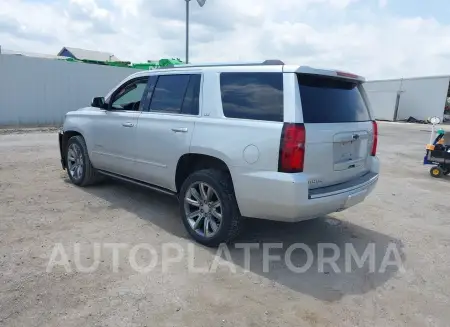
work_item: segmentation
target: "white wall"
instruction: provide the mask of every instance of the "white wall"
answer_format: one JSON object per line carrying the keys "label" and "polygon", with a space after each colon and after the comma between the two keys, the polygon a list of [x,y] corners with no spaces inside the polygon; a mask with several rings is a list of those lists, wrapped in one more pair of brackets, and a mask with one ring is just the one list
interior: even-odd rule
{"label": "white wall", "polygon": [[31,125],[58,125],[62,123],[66,112],[89,105],[92,98],[96,96],[103,96],[123,79],[138,70],[127,68],[104,66],[91,64],[68,62],[63,61],[30,57],[9,55],[0,55],[0,125],[22,126]]}
{"label": "white wall", "polygon": [[380,120],[385,120],[392,121],[394,117],[394,113],[397,99],[397,95],[400,88],[400,80],[393,81],[386,81],[366,82],[364,85],[375,119]]}
{"label": "white wall", "polygon": [[444,76],[442,77],[431,77],[378,81],[369,81],[364,84],[367,93],[376,119],[393,120],[397,92],[400,92],[400,96],[397,120],[403,120],[407,119],[411,116],[417,119],[424,120],[429,117],[437,116],[443,119],[443,114],[450,77]]}
{"label": "white wall", "polygon": [[411,116],[423,120],[429,117],[435,116],[440,117],[442,122],[449,83],[449,77],[438,77],[440,78],[412,79],[403,81],[398,113],[398,119],[401,120],[409,118]]}

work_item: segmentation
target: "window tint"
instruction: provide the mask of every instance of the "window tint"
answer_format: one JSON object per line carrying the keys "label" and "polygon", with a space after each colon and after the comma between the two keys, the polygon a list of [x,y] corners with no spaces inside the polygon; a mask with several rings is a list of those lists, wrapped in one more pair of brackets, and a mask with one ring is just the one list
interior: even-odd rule
{"label": "window tint", "polygon": [[158,79],[158,76],[154,75],[150,76],[149,77],[147,88],[147,91],[144,92],[146,92],[145,97],[142,101],[144,101],[144,103],[142,105],[143,111],[148,111],[149,106],[154,90],[156,83]]}
{"label": "window tint", "polygon": [[151,101],[150,107],[150,111],[169,112],[175,113],[179,113],[181,109],[188,85],[190,77],[190,75],[162,75],[158,77]]}
{"label": "window tint", "polygon": [[366,121],[370,120],[368,109],[360,92],[361,85],[357,82],[315,75],[297,74],[299,84],[304,122],[307,123],[326,123],[355,122]]}
{"label": "window tint", "polygon": [[277,121],[283,121],[283,78],[282,73],[222,73],[220,76],[221,92],[224,116],[232,118],[238,118],[258,120]]}
{"label": "window tint", "polygon": [[195,115],[199,115],[199,97],[200,85],[201,75],[198,74],[194,75],[190,75],[190,78],[185,97],[183,102],[182,109],[182,113]]}
{"label": "window tint", "polygon": [[148,79],[140,79],[133,82],[125,85],[115,94],[111,105],[112,109],[121,110],[139,110],[139,106],[143,95],[146,88]]}

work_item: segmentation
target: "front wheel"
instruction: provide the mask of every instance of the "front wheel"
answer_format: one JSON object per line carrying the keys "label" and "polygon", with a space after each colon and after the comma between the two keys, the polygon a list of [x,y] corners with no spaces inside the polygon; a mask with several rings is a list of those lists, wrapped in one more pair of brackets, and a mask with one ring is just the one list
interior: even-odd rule
{"label": "front wheel", "polygon": [[227,243],[234,239],[240,232],[243,224],[243,220],[240,214],[234,193],[231,177],[227,173],[212,169],[208,169],[195,172],[188,177],[183,184],[180,191],[180,208],[182,219],[186,229],[193,239],[206,246],[214,247],[222,243]]}
{"label": "front wheel", "polygon": [[66,154],[66,164],[68,175],[72,183],[79,186],[86,186],[94,183],[98,180],[96,172],[90,161],[88,154],[87,147],[83,137],[79,135],[70,138],[67,145]]}

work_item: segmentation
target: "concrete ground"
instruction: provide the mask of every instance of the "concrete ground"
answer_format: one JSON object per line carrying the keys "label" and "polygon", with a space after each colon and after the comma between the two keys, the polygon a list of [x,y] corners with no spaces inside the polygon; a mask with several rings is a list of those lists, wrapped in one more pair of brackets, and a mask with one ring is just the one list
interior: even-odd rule
{"label": "concrete ground", "polygon": [[[174,199],[138,187],[112,182],[88,188],[78,188],[71,184],[60,166],[56,133],[0,134],[0,326],[235,326],[448,326],[450,319],[450,203],[450,178],[433,179],[422,164],[425,145],[429,138],[429,126],[380,123],[379,156],[383,165],[380,180],[374,193],[363,203],[346,211],[315,220],[293,224],[274,223],[256,220],[250,222],[238,242],[283,243],[283,249],[272,249],[270,253],[284,255],[290,244],[303,242],[316,252],[320,243],[333,243],[344,253],[345,243],[352,244],[360,256],[368,244],[374,244],[377,268],[388,248],[394,243],[403,267],[387,267],[386,271],[371,272],[367,264],[360,268],[354,265],[349,272],[336,272],[327,265],[322,273],[318,271],[315,258],[312,268],[301,274],[292,272],[284,262],[272,261],[267,272],[263,267],[263,249],[252,250],[249,271],[244,271],[243,250],[230,247],[230,254],[213,274],[193,272],[189,267],[208,267],[214,263],[216,250],[202,247],[191,242],[179,218],[177,204]],[[148,273],[137,272],[129,262],[131,247],[144,242],[157,251],[151,257],[149,251],[139,251],[134,257],[142,267],[158,254],[160,262]],[[60,243],[67,255],[70,272],[58,265],[50,272],[45,271],[56,243]],[[172,258],[178,253],[163,250],[167,242],[176,243],[186,251],[180,262],[163,267],[160,260],[163,254]],[[118,270],[113,272],[114,261],[111,250],[106,243],[124,243],[124,249],[118,251]],[[95,261],[100,265],[92,273],[83,273],[76,269],[79,260],[86,268]],[[294,251],[291,257],[293,262],[302,265],[307,257],[304,251]],[[79,243],[81,256],[75,256],[75,243]],[[95,246],[101,246],[101,256],[96,258]],[[236,264],[236,273],[232,272],[227,262]],[[345,267],[343,258],[336,262],[341,269]]]}

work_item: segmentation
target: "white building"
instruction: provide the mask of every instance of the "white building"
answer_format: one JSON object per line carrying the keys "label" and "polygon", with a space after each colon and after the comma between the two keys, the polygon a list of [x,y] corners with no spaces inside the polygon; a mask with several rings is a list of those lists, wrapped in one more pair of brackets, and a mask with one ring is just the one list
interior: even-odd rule
{"label": "white building", "polygon": [[135,69],[65,61],[55,56],[40,55],[40,56],[10,53],[6,55],[3,51],[0,55],[0,126],[26,126],[53,125],[57,126],[62,123],[67,112],[89,105],[93,97],[106,95],[108,91],[126,77],[138,71]]}
{"label": "white building", "polygon": [[430,117],[437,116],[443,120],[444,110],[449,94],[449,87],[450,75],[438,76],[397,79],[370,81],[366,82],[364,87],[367,93],[376,119],[392,121],[405,120],[411,117],[421,120],[425,120]]}

